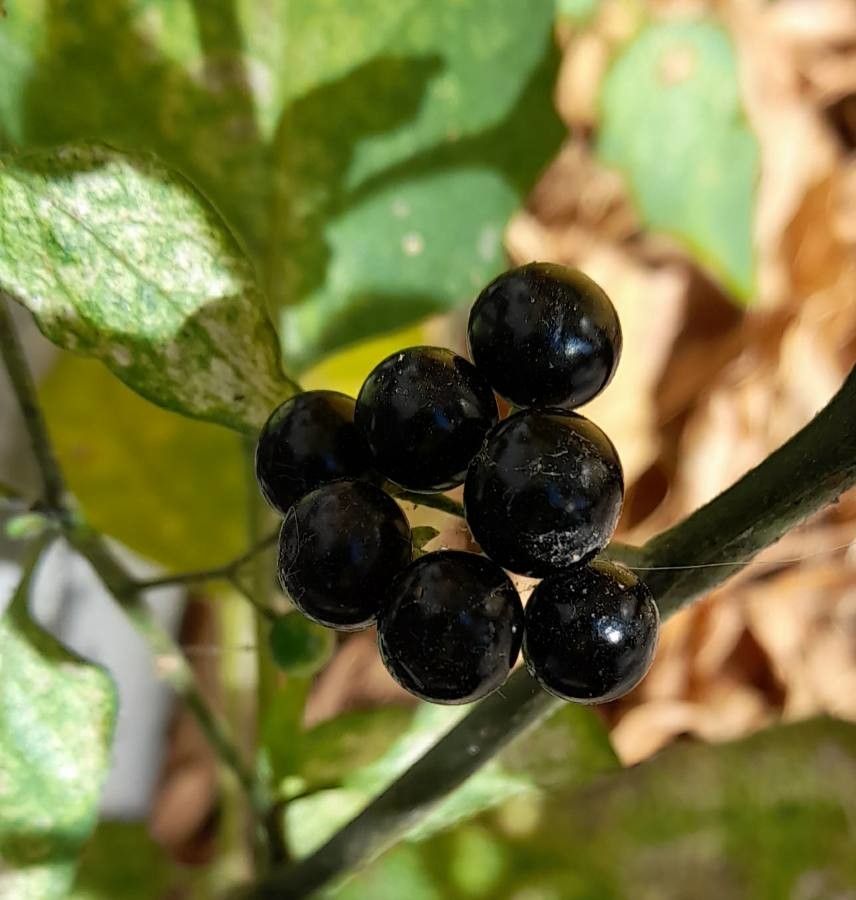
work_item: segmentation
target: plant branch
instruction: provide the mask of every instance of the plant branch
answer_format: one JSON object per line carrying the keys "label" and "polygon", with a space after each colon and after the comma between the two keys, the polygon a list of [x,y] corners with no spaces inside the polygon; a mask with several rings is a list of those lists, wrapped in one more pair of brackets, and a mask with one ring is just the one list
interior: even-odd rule
{"label": "plant branch", "polygon": [[65,487],[61,472],[49,438],[48,431],[37,400],[36,389],[8,306],[14,299],[0,290],[0,349],[30,440],[31,446],[41,474],[44,506],[62,516],[65,512]]}
{"label": "plant branch", "polygon": [[[658,600],[665,618],[693,599],[727,579],[753,555],[780,538],[785,531],[833,501],[856,481],[856,368],[828,406],[800,432],[723,494],[641,549],[629,548],[627,561],[637,566]],[[515,738],[561,706],[563,702],[543,692],[524,669],[517,670],[502,689],[481,702],[414,765],[315,852],[291,867],[281,867],[247,890],[252,900],[299,900],[363,866],[402,837],[404,833]],[[723,561],[729,565],[691,568]]]}
{"label": "plant branch", "polygon": [[278,531],[274,531],[259,541],[242,554],[228,562],[220,566],[167,575],[150,579],[136,581],[135,586],[138,592],[148,591],[165,587],[197,584],[202,582],[220,580],[227,581],[239,590],[263,617],[270,619],[275,617],[273,610],[261,602],[250,592],[245,590],[238,580],[241,569],[275,544],[278,538]]}

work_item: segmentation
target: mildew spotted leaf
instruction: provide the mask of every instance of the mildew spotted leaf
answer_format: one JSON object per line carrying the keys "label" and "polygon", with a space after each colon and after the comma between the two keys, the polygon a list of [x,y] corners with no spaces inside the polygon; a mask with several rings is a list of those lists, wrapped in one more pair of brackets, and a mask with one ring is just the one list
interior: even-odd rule
{"label": "mildew spotted leaf", "polygon": [[277,403],[296,389],[281,372],[277,340],[249,262],[218,214],[188,181],[149,155],[127,155],[100,145],[74,145],[50,152],[0,159],[0,286],[31,310],[43,334],[62,347],[100,359],[128,385],[153,402],[192,417],[214,421],[244,431],[255,431]]}
{"label": "mildew spotted leaf", "polygon": [[111,742],[116,714],[116,696],[112,682],[105,672],[73,655],[42,630],[29,617],[26,606],[30,579],[24,578],[0,624],[0,896],[22,900],[49,900],[66,896],[73,879],[78,854],[95,827],[101,785],[109,763]]}

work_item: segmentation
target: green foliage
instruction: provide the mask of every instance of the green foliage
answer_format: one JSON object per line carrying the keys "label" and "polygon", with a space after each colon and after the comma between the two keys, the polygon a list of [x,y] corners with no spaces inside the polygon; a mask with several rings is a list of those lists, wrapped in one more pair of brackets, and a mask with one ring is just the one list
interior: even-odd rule
{"label": "green foliage", "polygon": [[587,24],[595,17],[599,10],[600,0],[557,0],[557,15],[560,20],[564,20],[576,26],[583,26]]}
{"label": "green foliage", "polygon": [[420,555],[427,552],[424,547],[440,534],[438,529],[429,525],[420,525],[412,528],[412,540],[414,555]]}
{"label": "green foliage", "polygon": [[27,610],[29,578],[24,578],[0,624],[0,871],[0,896],[25,900],[47,900],[64,897],[73,878],[78,853],[95,826],[101,786],[109,761],[109,752],[116,712],[116,698],[112,682],[103,671],[71,654],[31,620]]}
{"label": "green foliage", "polygon": [[209,879],[205,870],[177,866],[151,838],[142,823],[110,821],[100,823],[84,850],[69,900],[165,900],[170,897],[191,897],[195,900],[219,897],[220,890],[210,890]]}
{"label": "green foliage", "polygon": [[[536,739],[522,739],[520,752],[513,749],[489,763],[442,802],[431,814],[408,833],[408,839],[420,841],[516,796],[532,794],[545,781],[565,785],[583,783],[599,773],[611,770],[617,763],[604,730],[591,710],[569,705],[559,711],[547,730]],[[318,846],[334,831],[352,817],[410,766],[466,713],[466,708],[421,704],[413,716],[410,726],[383,755],[368,764],[341,774],[338,786],[299,799],[290,804],[286,812],[286,829],[292,849],[297,855],[305,855]],[[361,738],[358,732],[349,739],[353,745]],[[331,723],[331,729],[352,723]]]}
{"label": "green foliage", "polygon": [[856,726],[824,719],[771,729],[729,745],[688,744],[671,748],[653,760],[568,791],[557,785],[535,797],[528,795],[510,800],[499,814],[437,836],[423,844],[393,850],[358,877],[330,896],[357,900],[369,886],[389,884],[392,878],[403,878],[414,896],[439,897],[449,900],[522,896],[584,900],[594,897],[615,900],[628,897],[765,898],[793,896],[810,883],[817,896],[838,896],[856,881],[856,868],[847,824],[856,810],[856,774],[852,762],[856,748]]}
{"label": "green foliage", "polygon": [[153,402],[188,415],[251,431],[260,426],[273,406],[294,389],[280,372],[274,332],[265,314],[250,266],[218,216],[188,182],[149,157],[122,154],[104,147],[80,146],[0,161],[0,222],[4,226],[0,250],[0,284],[30,309],[44,334],[60,346],[101,359],[123,381]]}
{"label": "green foliage", "polygon": [[735,55],[728,33],[715,22],[699,20],[659,22],[648,26],[618,55],[602,87],[599,150],[601,157],[624,172],[645,225],[675,236],[742,301],[748,301],[754,289],[754,261],[752,227],[758,169],[757,141],[747,125],[740,98]]}
{"label": "green foliage", "polygon": [[167,412],[139,398],[96,361],[65,354],[40,386],[40,396],[61,463],[70,487],[92,525],[146,557],[178,570],[213,567],[238,554],[246,545],[244,521],[247,491],[243,471],[241,437],[228,430]]}
{"label": "green foliage", "polygon": [[146,0],[105,3],[87,0],[31,5],[31,0],[10,0],[9,21],[27,20],[26,35],[15,35],[13,54],[0,60],[0,139],[21,146],[40,146],[93,138],[126,148],[150,150],[188,176],[209,196],[242,238],[276,308],[286,308],[280,322],[288,369],[300,369],[334,348],[413,321],[466,300],[502,266],[501,233],[511,212],[559,143],[563,132],[550,103],[556,60],[551,37],[553,0],[511,5],[503,0],[419,0],[292,3],[245,0]]}
{"label": "green foliage", "polygon": [[329,661],[335,647],[335,634],[332,630],[313,623],[297,612],[292,613],[276,618],[269,635],[269,643],[272,656],[278,667],[285,672],[298,677],[307,677],[313,675]]}
{"label": "green foliage", "polygon": [[27,512],[10,517],[5,523],[4,533],[9,539],[24,541],[38,538],[49,526],[49,521],[42,513],[32,512]]}

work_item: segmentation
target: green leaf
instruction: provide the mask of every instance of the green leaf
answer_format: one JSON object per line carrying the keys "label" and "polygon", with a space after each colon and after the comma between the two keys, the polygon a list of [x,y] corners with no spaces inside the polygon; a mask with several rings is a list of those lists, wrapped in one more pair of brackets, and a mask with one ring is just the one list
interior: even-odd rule
{"label": "green leaf", "polygon": [[95,826],[101,786],[110,760],[110,747],[116,713],[116,694],[108,674],[76,657],[31,621],[26,608],[29,577],[22,581],[5,616],[0,621],[0,871],[0,895],[21,900],[48,900],[65,896],[73,878],[79,852]]}
{"label": "green leaf", "polygon": [[[568,900],[693,897],[703,900],[733,896],[750,900],[808,895],[819,897],[845,896],[856,880],[851,827],[856,808],[856,725],[825,719],[778,727],[727,745],[686,744],[674,746],[649,761],[570,790],[559,787],[513,798],[498,815],[436,836],[422,845],[395,848],[340,890],[325,895],[338,897],[385,896],[406,859],[406,868],[427,895],[447,898],[532,896]],[[372,894],[361,894],[367,884],[377,889]]]}
{"label": "green leaf", "polygon": [[16,6],[13,11],[6,10],[4,15],[4,5],[0,2],[0,149],[5,149],[11,143],[19,143],[23,138],[23,125],[20,114],[22,96],[35,67],[43,13],[42,3],[38,0],[31,0]]}
{"label": "green leaf", "polygon": [[665,21],[649,25],[620,53],[602,84],[601,118],[598,148],[601,157],[624,172],[643,223],[651,228],[674,236],[740,300],[747,301],[753,293],[755,280],[752,228],[759,164],[757,141],[748,126],[741,103],[735,54],[728,33],[714,21]]}
{"label": "green leaf", "polygon": [[553,0],[511,5],[503,0],[418,0],[297,3],[248,0],[154,0],[106,4],[80,0],[32,5],[32,0],[9,0],[9,19],[29,16],[31,32],[11,38],[21,64],[0,60],[0,92],[9,67],[9,101],[0,107],[0,126],[22,146],[43,146],[90,138],[137,150],[150,150],[192,179],[237,231],[261,274],[274,309],[283,310],[282,330],[288,368],[303,368],[332,350],[468,301],[503,265],[501,235],[506,221],[564,136],[550,101],[558,56],[552,45]]}
{"label": "green leaf", "polygon": [[84,851],[69,900],[162,900],[169,897],[191,897],[195,900],[222,895],[222,877],[216,889],[212,890],[209,883],[215,880],[206,869],[177,866],[152,839],[144,823],[132,822],[108,821],[100,823]]}
{"label": "green leaf", "polygon": [[601,0],[557,0],[557,16],[560,20],[564,20],[577,27],[585,26],[595,17],[599,10]]}
{"label": "green leaf", "polygon": [[330,659],[335,648],[335,634],[331,629],[320,626],[296,612],[291,612],[276,619],[269,633],[269,641],[271,653],[278,667],[287,673],[299,677],[309,677],[322,668]]}
{"label": "green leaf", "polygon": [[159,408],[141,399],[95,361],[65,353],[40,385],[39,395],[56,449],[70,487],[93,527],[115,538],[143,556],[178,571],[216,566],[237,555],[247,546],[244,524],[247,492],[240,436],[217,426],[191,420]]}
{"label": "green leaf", "polygon": [[439,535],[439,530],[432,526],[428,525],[414,526],[411,532],[412,543],[415,554],[423,554],[425,551],[424,547]]}
{"label": "green leaf", "polygon": [[192,417],[210,420],[251,432],[262,424],[273,406],[295,388],[281,375],[275,339],[249,263],[217,214],[186,180],[148,156],[125,155],[105,147],[84,145],[0,161],[0,284],[30,309],[43,333],[60,346],[100,359],[127,384],[153,402]]}
{"label": "green leaf", "polygon": [[[538,785],[545,782],[566,785],[583,783],[597,774],[614,768],[617,763],[604,729],[589,709],[569,706],[557,714],[558,722],[542,735],[523,738],[519,752],[513,748],[480,769],[478,773],[438,805],[434,811],[408,833],[408,840],[420,841],[517,796],[526,796],[538,791]],[[297,855],[305,855],[322,844],[335,830],[351,818],[401,774],[466,713],[466,708],[420,704],[407,732],[379,759],[346,775],[340,787],[321,791],[291,803],[286,811],[286,829],[292,849]]]}
{"label": "green leaf", "polygon": [[[507,220],[560,141],[563,131],[552,108],[551,95],[557,60],[551,37],[553,3],[511,4],[498,0],[426,4],[413,0],[390,4],[375,0],[340,6],[335,18],[324,5],[293,6],[293,41],[303,88],[281,117],[273,149],[281,171],[272,239],[271,294],[275,304],[290,302],[280,321],[286,357],[302,366],[339,347],[467,302],[505,265],[501,238]],[[342,30],[342,41],[329,39],[321,53],[311,34],[331,27]]]}

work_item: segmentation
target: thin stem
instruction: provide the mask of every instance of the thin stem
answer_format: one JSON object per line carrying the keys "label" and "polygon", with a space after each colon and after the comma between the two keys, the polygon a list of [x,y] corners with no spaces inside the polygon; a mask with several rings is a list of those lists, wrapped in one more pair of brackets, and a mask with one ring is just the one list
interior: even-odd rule
{"label": "thin stem", "polygon": [[400,500],[418,505],[436,509],[460,518],[464,518],[464,509],[462,504],[443,494],[426,494],[408,491],[388,482],[384,487],[388,493]]}
{"label": "thin stem", "polygon": [[[642,573],[658,600],[665,619],[694,598],[724,581],[752,556],[781,537],[786,530],[834,500],[856,482],[856,368],[831,402],[812,422],[726,492],[641,549],[618,547],[618,553],[640,567],[682,566],[664,571]],[[299,900],[363,866],[397,840],[506,745],[562,705],[562,701],[543,693],[525,669],[518,669],[500,691],[481,702],[414,765],[315,852],[291,867],[280,867],[247,891],[254,900]],[[734,566],[693,569],[694,565],[734,559],[745,561]]]}
{"label": "thin stem", "polygon": [[[256,442],[246,439],[244,448],[247,501],[246,515],[248,539],[252,547],[262,545],[262,551],[251,554],[250,587],[248,594],[251,598],[254,606],[269,609],[273,586],[274,563],[268,551],[277,540],[278,531],[266,538],[261,537],[270,524],[271,512],[262,499],[256,482],[254,459]],[[257,616],[254,623],[256,643],[256,680],[254,746],[259,782],[268,794],[272,794],[270,772],[260,746],[266,723],[264,717],[270,713],[276,698],[279,673],[270,648],[268,637],[269,624]],[[266,837],[264,843],[257,845],[256,862],[264,867],[284,861],[282,837],[276,818],[269,805],[265,813],[255,821],[256,829]]]}
{"label": "thin stem", "polygon": [[140,587],[116,558],[101,536],[83,524],[77,524],[65,532],[70,542],[88,561],[104,585],[126,611],[139,633],[145,638],[154,658],[158,673],[184,701],[219,757],[234,773],[256,808],[266,808],[260,801],[255,779],[251,769],[242,761],[223,722],[206,703],[198,687],[192,670],[183,654],[170,635],[158,625],[145,608],[138,602]]}
{"label": "thin stem", "polygon": [[43,500],[46,507],[60,514],[64,512],[65,487],[61,472],[49,438],[48,431],[37,400],[36,390],[8,305],[12,298],[0,290],[0,350],[29,436],[32,449],[39,468],[43,485]]}
{"label": "thin stem", "polygon": [[136,588],[141,592],[168,586],[192,585],[207,581],[221,580],[232,581],[243,567],[253,560],[259,554],[270,548],[276,543],[278,536],[278,530],[269,534],[242,554],[230,561],[220,566],[163,576],[151,579],[136,581]]}

